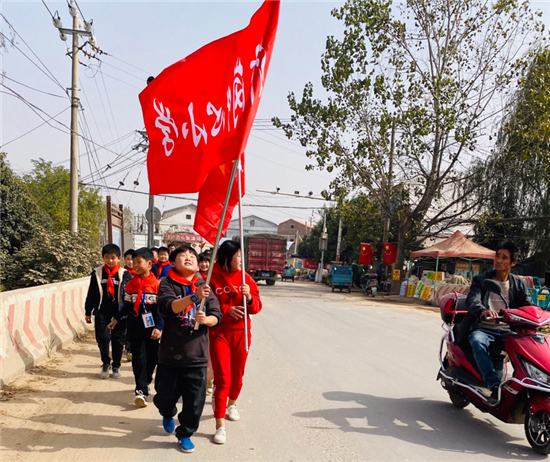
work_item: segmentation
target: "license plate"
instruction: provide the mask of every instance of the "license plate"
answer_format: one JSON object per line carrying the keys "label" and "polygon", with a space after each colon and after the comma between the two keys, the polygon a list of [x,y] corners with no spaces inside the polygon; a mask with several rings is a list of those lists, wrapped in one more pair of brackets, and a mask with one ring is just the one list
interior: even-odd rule
{"label": "license plate", "polygon": [[543,301],[547,300],[546,299],[546,296],[544,295],[539,295],[538,298],[538,300]]}
{"label": "license plate", "polygon": [[271,274],[269,273],[262,273],[262,276],[265,277],[271,277]]}

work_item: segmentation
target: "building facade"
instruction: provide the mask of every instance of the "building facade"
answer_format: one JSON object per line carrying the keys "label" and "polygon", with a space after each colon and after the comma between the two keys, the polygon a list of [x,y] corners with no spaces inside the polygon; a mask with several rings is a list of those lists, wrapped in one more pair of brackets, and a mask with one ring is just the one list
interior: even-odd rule
{"label": "building facade", "polygon": [[[278,226],[277,224],[254,215],[249,215],[243,218],[243,235],[264,234],[278,234]],[[225,237],[231,239],[239,236],[239,218],[230,221]]]}

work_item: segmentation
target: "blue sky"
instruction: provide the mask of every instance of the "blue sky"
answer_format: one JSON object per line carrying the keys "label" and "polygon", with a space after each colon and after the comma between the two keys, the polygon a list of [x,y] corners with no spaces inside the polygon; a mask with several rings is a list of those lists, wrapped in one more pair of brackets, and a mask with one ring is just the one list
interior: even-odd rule
{"label": "blue sky", "polygon": [[[93,19],[94,33],[102,50],[112,56],[103,55],[100,70],[96,61],[81,56],[81,62],[91,67],[80,66],[81,98],[86,118],[93,140],[101,146],[127,135],[124,139],[108,146],[111,151],[98,149],[97,156],[83,155],[80,160],[81,176],[91,182],[90,172],[101,171],[108,186],[117,187],[120,180],[124,180],[126,188],[132,189],[139,175],[138,191],[148,192],[146,169],[136,156],[127,161],[117,155],[132,156],[130,149],[137,141],[130,133],[144,126],[138,96],[148,75],[157,75],[165,68],[207,43],[245,27],[261,1],[177,2],[93,2],[78,0],[85,19]],[[286,97],[291,90],[300,95],[305,83],[312,81],[318,93],[320,89],[320,59],[327,35],[340,35],[342,25],[329,14],[331,10],[343,2],[303,2],[283,1],[276,44],[257,119],[267,120],[274,116],[285,118],[291,116]],[[315,207],[322,206],[323,202],[271,196],[255,192],[261,189],[306,193],[310,191],[317,195],[328,186],[332,176],[325,172],[308,172],[303,168],[310,162],[297,142],[287,140],[280,131],[253,130],[247,149],[247,203]],[[37,63],[35,53],[64,88],[70,87],[71,63],[66,54],[67,43],[60,40],[47,9],[41,1],[2,1],[1,11],[29,47],[17,36],[16,45]],[[39,70],[16,49],[8,45],[2,56],[2,72],[19,83],[6,79],[2,82],[51,116],[61,113],[56,119],[68,126],[70,122],[69,104],[60,87]],[[40,157],[68,166],[69,152],[69,136],[66,129],[58,125],[64,132],[43,126],[4,147],[13,168],[19,173],[31,169],[31,160]],[[1,144],[7,143],[44,122],[23,103],[1,91]],[[255,214],[278,223],[290,218],[305,220],[311,217],[311,210],[274,209],[246,207],[245,214]],[[129,206],[137,213],[144,213],[148,196],[111,191],[114,202]],[[58,10],[65,27],[70,27],[71,21],[65,2],[45,1],[51,12]],[[184,201],[173,199],[157,199],[156,204],[162,210],[183,205]],[[550,2],[533,2],[533,6],[544,11],[545,23],[550,24]],[[21,83],[58,96],[47,95],[25,87]],[[133,167],[114,176],[117,167]],[[2,19],[2,32],[9,34],[8,26]],[[110,171],[96,167],[114,164]],[[92,181],[103,183],[96,172]],[[88,148],[80,142],[81,155]]]}

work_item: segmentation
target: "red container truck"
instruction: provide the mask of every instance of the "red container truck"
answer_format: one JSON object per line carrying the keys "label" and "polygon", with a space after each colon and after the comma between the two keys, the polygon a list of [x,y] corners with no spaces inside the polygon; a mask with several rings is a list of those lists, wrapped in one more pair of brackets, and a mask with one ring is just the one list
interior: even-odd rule
{"label": "red container truck", "polygon": [[267,285],[274,285],[277,279],[277,275],[283,273],[285,265],[286,249],[286,238],[281,236],[265,234],[245,236],[245,254],[246,270],[255,281],[265,280]]}

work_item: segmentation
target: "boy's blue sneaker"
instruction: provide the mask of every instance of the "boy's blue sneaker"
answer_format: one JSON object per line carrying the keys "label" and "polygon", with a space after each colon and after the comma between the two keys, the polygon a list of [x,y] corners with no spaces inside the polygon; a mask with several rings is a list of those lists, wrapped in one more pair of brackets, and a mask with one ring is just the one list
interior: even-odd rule
{"label": "boy's blue sneaker", "polygon": [[163,427],[166,432],[170,434],[174,433],[175,429],[175,422],[173,418],[171,418],[163,417]]}
{"label": "boy's blue sneaker", "polygon": [[185,438],[181,438],[178,442],[181,448],[184,453],[190,453],[194,452],[195,448],[195,446],[189,437]]}

